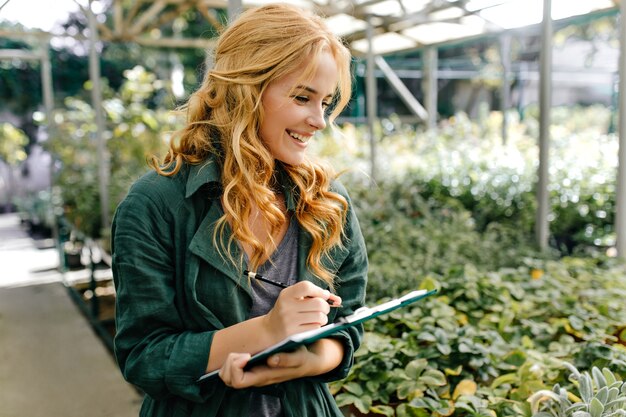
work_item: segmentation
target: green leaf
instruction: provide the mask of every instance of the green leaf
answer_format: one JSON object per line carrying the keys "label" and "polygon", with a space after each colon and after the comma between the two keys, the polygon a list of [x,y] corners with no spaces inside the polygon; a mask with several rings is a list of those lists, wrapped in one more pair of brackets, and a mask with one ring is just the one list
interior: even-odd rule
{"label": "green leaf", "polygon": [[341,407],[354,404],[357,399],[358,401],[358,397],[355,396],[350,394],[345,393],[341,393],[334,397],[338,407]]}
{"label": "green leaf", "polygon": [[607,403],[606,408],[608,409],[612,409],[612,408],[617,406],[621,408],[618,409],[624,409],[626,405],[626,397],[622,397]]}
{"label": "green leaf", "polygon": [[402,381],[397,387],[397,388],[396,392],[399,399],[403,400],[408,398],[410,394],[414,392],[417,386],[415,381]]}
{"label": "green leaf", "polygon": [[607,368],[603,368],[602,371],[603,374],[605,378],[607,386],[611,386],[615,381],[616,383],[616,379],[613,373]]}
{"label": "green leaf", "polygon": [[500,376],[495,379],[494,380],[490,386],[493,390],[494,389],[504,384],[511,384],[517,381],[518,377],[516,373],[508,373],[510,374],[505,374]]}
{"label": "green leaf", "polygon": [[595,399],[598,399],[603,405],[607,403],[608,395],[609,397],[609,391],[607,387],[603,386],[602,388],[598,390],[596,394]]}
{"label": "green leaf", "polygon": [[435,279],[431,276],[426,276],[422,281],[420,284],[419,289],[425,289],[430,291],[431,290],[436,289],[440,290],[441,288],[441,284]]}
{"label": "green leaf", "polygon": [[357,398],[354,402],[355,407],[361,412],[364,414],[368,413],[372,404],[372,400],[370,396],[365,395],[360,398]]}
{"label": "green leaf", "polygon": [[444,374],[444,373],[436,369],[429,369],[424,372],[424,374],[420,376],[419,381],[423,382],[429,386],[444,386],[448,383]]}
{"label": "green leaf", "polygon": [[419,376],[424,370],[428,365],[427,359],[419,358],[409,362],[405,368],[405,371],[408,377],[414,380],[417,380]]}
{"label": "green leaf", "polygon": [[602,372],[598,368],[594,366],[592,369],[592,373],[595,384],[598,389],[602,388],[607,386],[607,381],[604,376]]}
{"label": "green leaf", "polygon": [[344,389],[352,394],[356,396],[360,396],[364,393],[362,388],[360,384],[353,382],[349,382],[343,386]]}
{"label": "green leaf", "polygon": [[519,367],[523,365],[526,361],[527,357],[526,353],[520,350],[515,350],[509,353],[503,358],[506,363]]}
{"label": "green leaf", "polygon": [[583,373],[579,381],[579,389],[582,400],[586,403],[589,404],[592,398],[593,393],[592,392],[592,388],[591,379],[587,373]]}
{"label": "green leaf", "polygon": [[372,412],[376,414],[381,414],[389,417],[393,417],[395,413],[394,409],[392,407],[385,405],[375,405],[370,408],[370,412]]}
{"label": "green leaf", "polygon": [[406,403],[401,403],[396,409],[396,417],[412,417],[413,415],[410,411],[410,409]]}
{"label": "green leaf", "polygon": [[608,397],[605,403],[607,404],[613,401],[618,398],[619,393],[619,389],[616,387],[610,387],[608,391]]}
{"label": "green leaf", "polygon": [[367,390],[370,392],[377,392],[380,386],[380,382],[378,381],[372,380],[368,380],[365,385]]}
{"label": "green leaf", "polygon": [[591,415],[591,417],[601,417],[604,410],[604,406],[597,398],[593,398],[591,402],[589,407],[589,411]]}
{"label": "green leaf", "polygon": [[417,337],[420,340],[431,342],[435,342],[436,340],[435,334],[425,331],[418,334]]}

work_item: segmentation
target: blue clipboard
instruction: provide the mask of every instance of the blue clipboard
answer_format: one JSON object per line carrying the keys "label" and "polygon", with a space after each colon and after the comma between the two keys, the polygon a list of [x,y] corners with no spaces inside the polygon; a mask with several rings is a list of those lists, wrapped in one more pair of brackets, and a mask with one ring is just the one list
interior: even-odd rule
{"label": "blue clipboard", "polygon": [[[330,336],[340,331],[359,324],[395,310],[406,306],[431,295],[437,292],[436,288],[435,290],[419,290],[413,291],[399,298],[371,307],[364,306],[358,309],[351,315],[342,317],[336,322],[321,327],[316,329],[295,334],[272,346],[253,355],[245,366],[245,370],[249,369],[257,365],[264,364],[271,355],[282,352],[287,352],[292,351],[302,345],[309,345],[320,339]],[[201,382],[218,376],[219,369],[200,377],[196,382]]]}

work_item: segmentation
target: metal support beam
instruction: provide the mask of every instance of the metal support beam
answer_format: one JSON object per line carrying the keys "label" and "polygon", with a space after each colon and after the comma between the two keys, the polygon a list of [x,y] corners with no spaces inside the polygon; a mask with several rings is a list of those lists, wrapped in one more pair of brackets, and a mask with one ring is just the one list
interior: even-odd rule
{"label": "metal support beam", "polygon": [[[0,50],[0,60],[8,59],[29,60],[35,60],[40,62],[40,70],[43,101],[47,124],[47,134],[49,138],[54,136],[56,129],[53,112],[54,108],[54,101],[52,72],[49,53],[49,36],[35,36],[40,46],[40,52],[37,53],[25,50],[13,49],[4,49]],[[59,243],[59,236],[58,223],[56,217],[55,208],[51,201],[49,205],[52,235],[60,260],[62,260],[62,252]],[[50,152],[49,179],[48,187],[49,191],[49,197],[52,201],[53,196],[54,178],[54,155]]]}
{"label": "metal support beam", "polygon": [[620,47],[619,70],[619,117],[618,124],[619,141],[618,162],[616,206],[616,220],[615,224],[617,253],[620,258],[626,258],[626,1],[622,1],[620,5]]}
{"label": "metal support beam", "polygon": [[26,50],[16,49],[0,49],[0,60],[8,59],[29,60],[37,60],[37,61],[41,60],[41,55],[36,53],[31,52]]}
{"label": "metal support beam", "polygon": [[367,23],[368,51],[367,58],[366,83],[366,104],[368,125],[369,129],[370,151],[370,179],[373,184],[376,180],[377,176],[376,149],[376,139],[375,128],[377,117],[377,83],[375,75],[375,58],[373,44],[374,28],[371,15],[367,17]]}
{"label": "metal support beam", "polygon": [[427,126],[429,130],[434,130],[437,125],[438,76],[438,49],[435,47],[429,47],[424,50],[423,60],[424,66],[423,90],[424,90],[426,110],[428,115]]}
{"label": "metal support beam", "polygon": [[507,33],[503,33],[500,37],[500,54],[502,70],[502,85],[500,91],[500,96],[502,116],[502,143],[506,144],[508,137],[508,119],[507,112],[510,106],[510,82],[509,75],[511,67],[511,52],[510,54],[511,36]]}
{"label": "metal support beam", "polygon": [[542,32],[540,62],[540,89],[539,93],[540,109],[539,148],[539,162],[538,175],[537,198],[538,204],[536,222],[536,236],[538,245],[541,250],[548,249],[549,229],[548,215],[549,211],[549,194],[548,190],[549,180],[549,161],[550,139],[551,109],[551,93],[552,85],[551,81],[552,59],[552,35],[551,0],[543,0],[543,11]]}
{"label": "metal support beam", "polygon": [[92,4],[93,0],[90,0],[88,9],[86,11],[88,15],[89,35],[89,71],[92,90],[91,89],[92,106],[94,110],[96,125],[97,156],[99,180],[99,189],[101,209],[101,228],[106,229],[110,226],[109,213],[109,195],[108,191],[109,179],[109,155],[106,147],[105,128],[104,118],[102,104],[102,97],[100,79],[101,75],[99,57],[97,46],[99,42],[99,38],[96,18],[92,10]]}
{"label": "metal support beam", "polygon": [[428,118],[428,113],[393,70],[381,56],[376,56],[375,59],[376,64],[392,87],[413,114],[417,116],[425,122]]}
{"label": "metal support beam", "polygon": [[41,76],[43,95],[44,106],[48,123],[48,133],[50,137],[53,132],[55,123],[53,115],[54,101],[52,77],[52,71],[49,53],[48,43],[47,43],[41,45],[41,52],[40,56],[41,62]]}
{"label": "metal support beam", "polygon": [[[56,136],[56,123],[54,117],[54,96],[52,72],[49,50],[49,38],[45,42],[41,42],[40,46],[41,48],[40,56],[41,64],[41,77],[44,107],[46,115],[48,139]],[[53,192],[55,184],[55,155],[50,151],[49,182],[49,192],[50,204],[49,206],[51,222],[51,229],[52,235],[59,258],[60,266],[62,266],[64,261],[63,249],[60,242],[59,227],[57,216],[53,201]]]}

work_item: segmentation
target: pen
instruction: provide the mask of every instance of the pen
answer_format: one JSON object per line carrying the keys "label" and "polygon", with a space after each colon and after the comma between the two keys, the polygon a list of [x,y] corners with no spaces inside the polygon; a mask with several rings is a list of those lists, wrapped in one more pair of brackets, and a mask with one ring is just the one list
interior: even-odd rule
{"label": "pen", "polygon": [[[255,272],[244,270],[243,272],[243,276],[245,276],[251,279],[257,279],[261,281],[278,287],[283,288],[283,289],[288,287],[289,286],[285,284],[280,282],[269,279]],[[327,300],[331,307],[340,307],[340,305],[334,305],[331,300]]]}
{"label": "pen", "polygon": [[266,278],[261,275],[251,271],[245,270],[244,269],[243,274],[243,275],[248,277],[252,279],[257,279],[259,280],[278,287],[283,288],[283,289],[288,287],[286,284]]}

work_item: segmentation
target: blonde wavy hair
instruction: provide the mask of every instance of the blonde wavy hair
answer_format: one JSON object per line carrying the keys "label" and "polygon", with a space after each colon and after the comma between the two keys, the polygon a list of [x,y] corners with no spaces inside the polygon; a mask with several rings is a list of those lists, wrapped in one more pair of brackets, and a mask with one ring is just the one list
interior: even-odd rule
{"label": "blonde wavy hair", "polygon": [[[261,98],[270,83],[295,71],[305,63],[309,63],[301,75],[303,81],[315,73],[318,55],[331,52],[338,67],[338,81],[331,111],[328,117],[330,125],[349,101],[351,92],[350,53],[337,37],[333,35],[319,16],[289,5],[275,4],[244,11],[220,36],[215,49],[214,66],[206,75],[201,86],[189,99],[183,108],[187,113],[187,125],[173,138],[168,152],[162,161],[155,157],[151,158],[151,165],[159,174],[168,176],[175,175],[184,163],[199,164],[211,155],[221,164],[224,215],[219,221],[214,243],[218,242],[228,224],[233,232],[228,245],[232,245],[235,239],[252,247],[249,267],[254,270],[271,255],[272,245],[265,245],[255,237],[249,225],[252,204],[256,205],[271,228],[269,239],[288,220],[277,203],[275,188],[276,161],[258,134],[264,116]],[[342,245],[342,231],[346,220],[347,202],[341,195],[330,191],[330,182],[337,176],[328,165],[307,158],[298,166],[283,165],[296,188],[297,202],[295,213],[298,223],[311,235],[313,243],[307,258],[308,268],[332,288],[334,277],[324,264],[332,248]],[[237,264],[227,247],[222,247],[223,254]]]}

